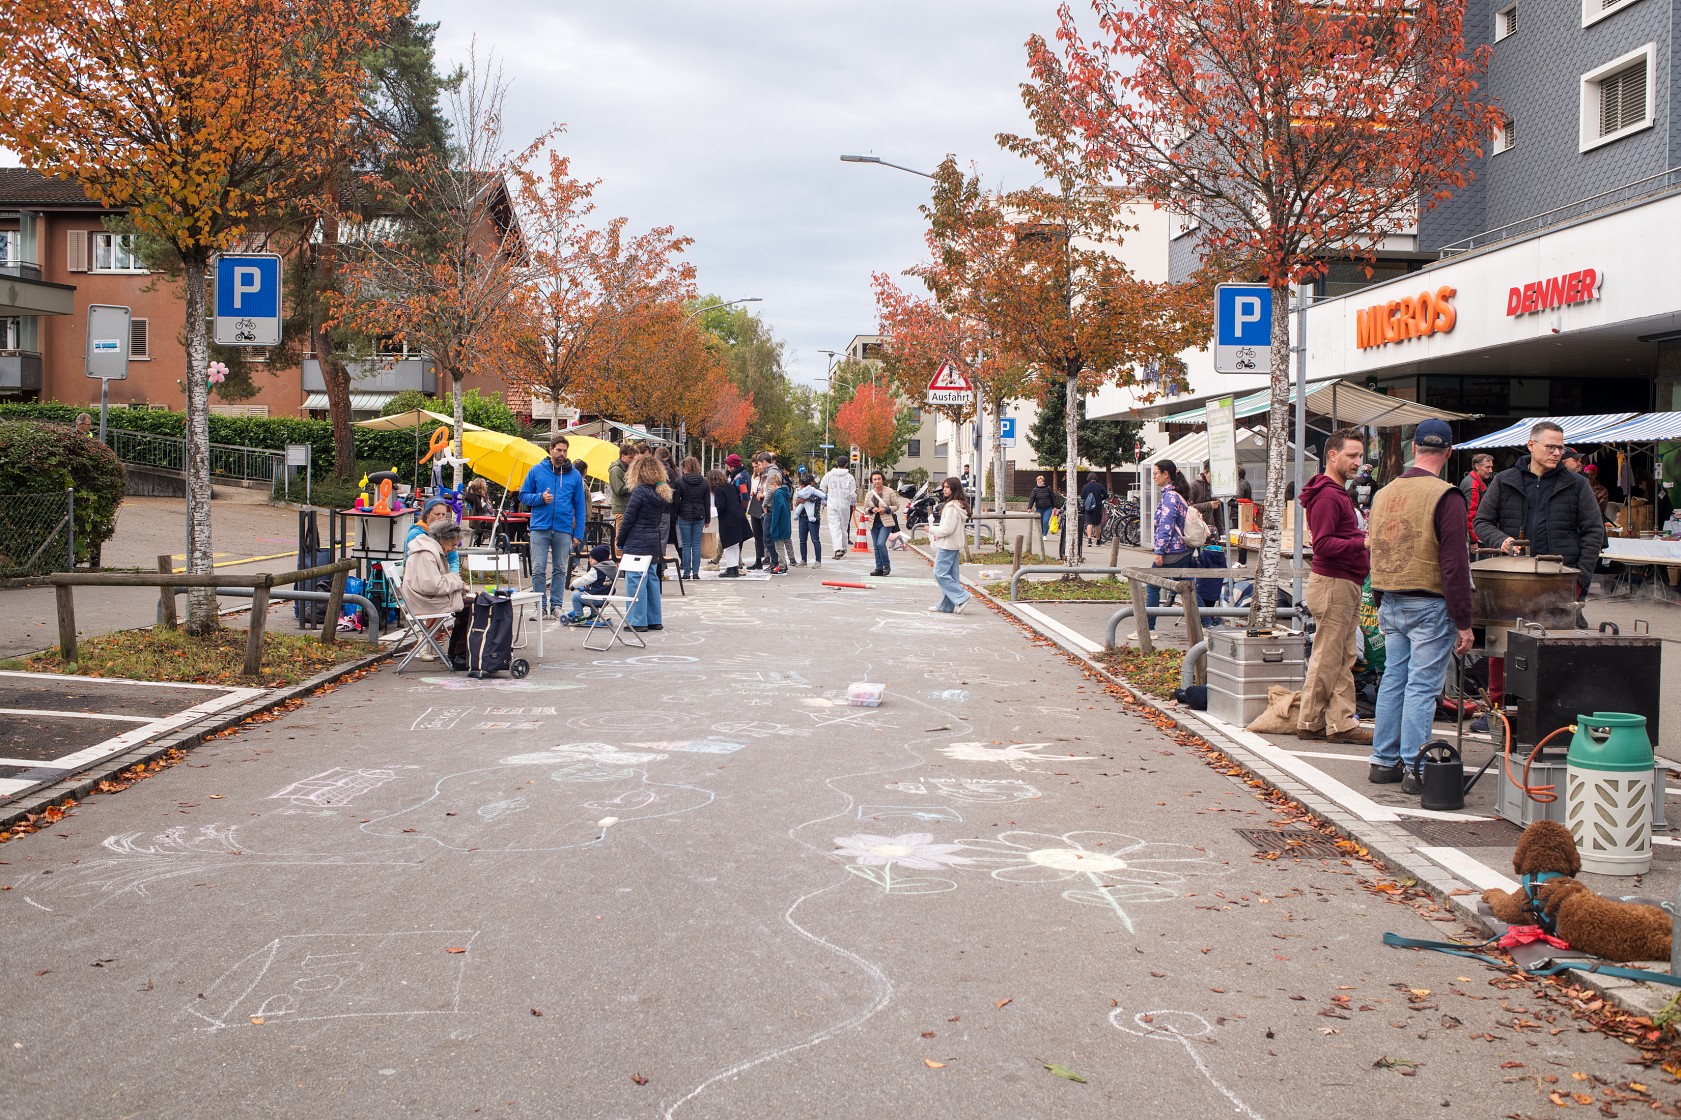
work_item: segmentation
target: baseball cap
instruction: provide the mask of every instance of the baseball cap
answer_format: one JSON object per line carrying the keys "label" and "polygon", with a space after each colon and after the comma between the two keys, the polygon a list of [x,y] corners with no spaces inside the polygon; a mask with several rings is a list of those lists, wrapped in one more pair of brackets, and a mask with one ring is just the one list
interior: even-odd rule
{"label": "baseball cap", "polygon": [[1566,446],[1561,459],[1576,459],[1580,460],[1582,457],[1580,452],[1573,447]]}
{"label": "baseball cap", "polygon": [[1451,449],[1455,444],[1450,426],[1445,421],[1438,419],[1427,419],[1415,427],[1413,442],[1416,447],[1431,449]]}

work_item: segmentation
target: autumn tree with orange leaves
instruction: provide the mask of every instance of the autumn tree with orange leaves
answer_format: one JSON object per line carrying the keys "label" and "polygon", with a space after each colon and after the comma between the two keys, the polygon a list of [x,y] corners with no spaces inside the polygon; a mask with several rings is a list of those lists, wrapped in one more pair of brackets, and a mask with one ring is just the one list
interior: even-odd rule
{"label": "autumn tree with orange leaves", "polygon": [[632,236],[622,216],[596,228],[587,221],[594,207],[590,199],[600,180],[585,182],[572,176],[569,160],[551,151],[546,172],[520,174],[517,194],[529,261],[528,284],[517,305],[518,325],[512,336],[507,373],[510,379],[553,402],[551,433],[558,432],[560,403],[580,384],[597,386],[600,376],[646,327],[656,330],[661,309],[694,297],[694,266],[676,258],[693,242],[666,225]]}
{"label": "autumn tree with orange leaves", "polygon": [[848,401],[837,409],[833,418],[834,430],[850,444],[855,446],[872,461],[887,459],[899,434],[898,416],[901,406],[891,389],[878,384],[866,383],[859,386]]}
{"label": "autumn tree with orange leaves", "polygon": [[[137,231],[178,257],[184,278],[187,373],[187,570],[197,575],[212,572],[205,291],[210,262],[287,203],[315,172],[314,150],[341,143],[355,109],[363,75],[360,57],[404,5],[397,0],[10,0],[0,7],[0,142],[44,174],[74,181],[99,204],[125,211]],[[188,629],[202,634],[218,627],[214,592],[196,588],[190,595]]]}
{"label": "autumn tree with orange leaves", "polygon": [[699,427],[700,435],[720,448],[733,446],[744,438],[755,417],[755,410],[752,394],[745,394],[726,378],[719,387]]}
{"label": "autumn tree with orange leaves", "polygon": [[[1197,223],[1204,248],[1238,252],[1273,290],[1270,430],[1288,431],[1288,319],[1290,286],[1319,276],[1330,259],[1371,258],[1384,237],[1468,183],[1467,163],[1491,134],[1498,112],[1477,99],[1477,83],[1491,56],[1490,48],[1464,49],[1462,0],[1367,0],[1359,4],[1320,5],[1287,0],[1091,0],[1099,30],[1088,40],[1065,4],[1055,47],[1036,35],[1027,43],[1032,82],[1023,92],[1039,132],[1078,136],[1081,160],[1142,198],[1180,211]],[[1283,439],[1270,440],[1261,568],[1250,625],[1262,629],[1274,626],[1285,478]]]}
{"label": "autumn tree with orange leaves", "polygon": [[660,302],[637,313],[632,326],[603,361],[591,363],[571,388],[571,399],[581,410],[633,424],[700,430],[713,419],[715,402],[729,383],[726,358],[709,334],[697,328],[681,303]]}
{"label": "autumn tree with orange leaves", "polygon": [[[1037,161],[1059,188],[1055,194],[1041,189],[994,194],[983,192],[975,176],[964,176],[950,158],[937,169],[932,199],[926,209],[933,262],[912,271],[928,285],[939,312],[951,320],[942,328],[993,363],[1000,397],[1017,395],[1004,386],[1020,385],[1034,396],[1062,393],[1067,417],[1066,518],[1076,518],[1079,399],[1107,383],[1135,385],[1146,368],[1171,369],[1178,351],[1207,342],[1208,313],[1202,284],[1158,284],[1141,280],[1115,255],[1125,236],[1124,201],[1095,179],[1073,155],[1066,137],[1051,136],[1015,146]],[[1066,562],[1077,565],[1078,550],[1070,548]],[[884,317],[884,333],[892,334],[892,323]]]}

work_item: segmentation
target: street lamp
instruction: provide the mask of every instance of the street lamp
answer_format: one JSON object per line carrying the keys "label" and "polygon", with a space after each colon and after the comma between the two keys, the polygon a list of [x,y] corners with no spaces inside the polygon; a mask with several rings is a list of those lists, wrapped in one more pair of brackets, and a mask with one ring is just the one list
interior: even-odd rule
{"label": "street lamp", "polygon": [[926,178],[935,179],[934,175],[887,161],[875,156],[870,156],[850,154],[844,154],[839,157],[841,161],[850,163],[879,165],[893,168]]}
{"label": "street lamp", "polygon": [[742,297],[734,300],[707,304],[699,307],[689,314],[684,321],[686,323],[692,320],[704,312],[753,302],[763,302],[762,297]]}
{"label": "street lamp", "polygon": [[829,455],[831,448],[829,432],[829,406],[832,395],[832,381],[834,368],[840,352],[828,350],[818,351],[830,358],[824,380],[826,387],[824,403],[824,434],[823,438],[824,464],[825,474],[829,469]]}

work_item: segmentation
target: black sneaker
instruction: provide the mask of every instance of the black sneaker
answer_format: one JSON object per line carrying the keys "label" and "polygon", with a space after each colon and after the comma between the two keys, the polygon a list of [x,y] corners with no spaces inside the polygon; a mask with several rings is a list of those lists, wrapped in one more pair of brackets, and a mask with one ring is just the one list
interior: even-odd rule
{"label": "black sneaker", "polygon": [[663,630],[663,624],[649,624],[645,629],[649,631],[659,631]]}
{"label": "black sneaker", "polygon": [[1399,762],[1391,766],[1386,766],[1379,764],[1373,764],[1369,765],[1368,782],[1375,784],[1392,784],[1403,781],[1403,767]]}
{"label": "black sneaker", "polygon": [[1401,780],[1401,793],[1418,796],[1422,791],[1421,783],[1415,771],[1410,769],[1405,771]]}

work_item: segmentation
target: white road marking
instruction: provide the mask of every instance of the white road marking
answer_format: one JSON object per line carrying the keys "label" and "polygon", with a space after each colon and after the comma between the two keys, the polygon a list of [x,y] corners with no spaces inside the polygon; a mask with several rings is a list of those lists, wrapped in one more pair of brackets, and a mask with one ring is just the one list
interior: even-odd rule
{"label": "white road marking", "polygon": [[1510,891],[1519,890],[1520,884],[1456,848],[1450,847],[1419,847],[1418,851],[1479,890],[1494,888]]}
{"label": "white road marking", "polygon": [[1103,647],[1093,642],[1034,608],[1021,603],[1015,603],[1014,609],[1031,619],[1037,624],[1053,632],[1065,641],[1073,644],[1089,654],[1097,654],[1103,652]]}
{"label": "white road marking", "polygon": [[89,719],[143,723],[152,723],[155,717],[144,717],[92,712],[82,712],[21,708],[0,708],[0,715],[36,716],[50,718]]}

